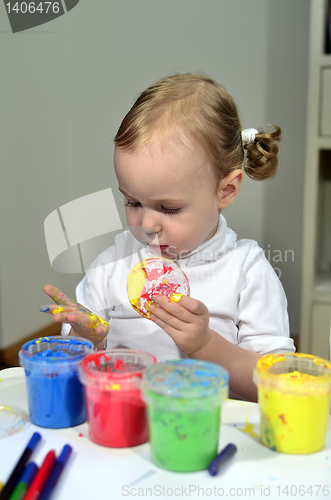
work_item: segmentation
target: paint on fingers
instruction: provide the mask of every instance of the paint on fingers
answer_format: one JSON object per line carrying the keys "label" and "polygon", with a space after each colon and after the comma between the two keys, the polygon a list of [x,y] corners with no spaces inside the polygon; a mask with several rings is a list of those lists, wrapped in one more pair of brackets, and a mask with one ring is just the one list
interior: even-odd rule
{"label": "paint on fingers", "polygon": [[172,293],[169,298],[170,298],[170,302],[179,302],[183,295],[184,294],[176,293]]}
{"label": "paint on fingers", "polygon": [[91,313],[87,313],[89,318],[88,322],[86,326],[94,330],[99,326],[102,326],[104,333],[108,328],[108,322],[104,319],[90,312]]}
{"label": "paint on fingers", "polygon": [[53,315],[64,312],[64,308],[59,306],[60,307],[55,308],[52,312]]}
{"label": "paint on fingers", "polygon": [[67,303],[67,297],[61,292],[57,289],[58,288],[53,287],[54,294],[53,298],[54,302],[58,305],[66,305]]}

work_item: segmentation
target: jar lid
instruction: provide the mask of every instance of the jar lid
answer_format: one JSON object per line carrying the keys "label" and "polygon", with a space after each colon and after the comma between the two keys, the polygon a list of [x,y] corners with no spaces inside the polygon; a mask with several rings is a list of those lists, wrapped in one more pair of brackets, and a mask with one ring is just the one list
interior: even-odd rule
{"label": "jar lid", "polygon": [[223,388],[227,387],[229,379],[229,374],[226,369],[214,363],[203,361],[186,359],[175,360],[158,363],[156,365],[148,367],[143,374],[144,388],[159,394],[180,398],[187,398],[206,397],[221,392]]}
{"label": "jar lid", "polygon": [[70,362],[83,357],[94,349],[94,346],[92,342],[83,338],[71,336],[66,337],[60,336],[53,336],[34,339],[23,344],[20,354],[20,359],[23,359],[23,367],[24,365],[24,358],[32,360],[32,357],[34,363]]}
{"label": "jar lid", "polygon": [[90,354],[84,358],[78,367],[80,380],[85,385],[97,387],[101,390],[109,390],[113,391],[128,390],[140,386],[140,380],[143,372],[147,366],[156,363],[156,359],[152,354],[139,350],[119,348],[99,351]]}
{"label": "jar lid", "polygon": [[324,392],[330,391],[331,385],[331,363],[325,359],[313,355],[301,353],[276,353],[264,355],[260,358],[257,363],[253,373],[253,379],[256,385],[272,387],[288,393],[301,394]]}

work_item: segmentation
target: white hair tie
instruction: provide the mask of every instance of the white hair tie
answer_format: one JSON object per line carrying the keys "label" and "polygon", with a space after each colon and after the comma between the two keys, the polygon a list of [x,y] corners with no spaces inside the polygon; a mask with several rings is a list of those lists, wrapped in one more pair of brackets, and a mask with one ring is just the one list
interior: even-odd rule
{"label": "white hair tie", "polygon": [[248,128],[250,129],[244,129],[241,134],[242,136],[242,142],[243,146],[247,144],[249,144],[255,141],[256,134],[258,133],[258,130],[257,130],[253,128]]}

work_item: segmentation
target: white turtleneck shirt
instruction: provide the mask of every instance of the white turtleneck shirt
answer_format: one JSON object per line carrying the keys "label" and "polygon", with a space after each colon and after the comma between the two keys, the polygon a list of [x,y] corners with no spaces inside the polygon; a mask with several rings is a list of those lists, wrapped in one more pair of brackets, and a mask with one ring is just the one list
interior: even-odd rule
{"label": "white turtleneck shirt", "polygon": [[[262,250],[255,241],[246,239],[237,241],[237,236],[227,225],[225,218],[221,215],[217,231],[214,236],[183,257],[176,260],[188,278],[190,286],[190,296],[203,302],[209,310],[210,318],[210,328],[229,341],[242,348],[262,354],[274,352],[294,352],[293,340],[289,336],[289,327],[286,297],[282,286],[276,274]],[[125,347],[149,352],[156,356],[158,361],[186,357],[169,336],[155,323],[139,315],[132,307],[127,296],[126,285],[127,276],[133,266],[143,259],[155,255],[146,247],[137,241],[128,230],[116,236],[113,246],[101,253],[90,267],[82,281],[78,285],[76,291],[77,302],[85,306],[99,316],[109,321],[109,333],[107,337],[107,348]],[[63,323],[62,334],[68,334],[71,326]]]}

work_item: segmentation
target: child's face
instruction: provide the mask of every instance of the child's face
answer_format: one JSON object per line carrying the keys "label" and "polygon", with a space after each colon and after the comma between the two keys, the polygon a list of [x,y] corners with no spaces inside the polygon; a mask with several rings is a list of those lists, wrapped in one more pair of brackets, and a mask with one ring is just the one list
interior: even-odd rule
{"label": "child's face", "polygon": [[156,140],[150,145],[143,146],[136,151],[130,152],[115,147],[115,168],[119,183],[119,189],[124,194],[125,200],[127,222],[129,226],[139,226],[144,230],[133,230],[134,235],[143,243],[148,243],[151,249],[157,252],[159,246],[163,256],[171,258],[188,253],[200,244],[213,236],[216,230],[219,218],[219,200],[212,171],[204,152],[198,147],[187,141],[183,144],[175,142],[163,146]]}

